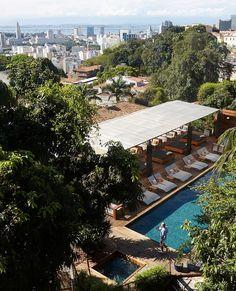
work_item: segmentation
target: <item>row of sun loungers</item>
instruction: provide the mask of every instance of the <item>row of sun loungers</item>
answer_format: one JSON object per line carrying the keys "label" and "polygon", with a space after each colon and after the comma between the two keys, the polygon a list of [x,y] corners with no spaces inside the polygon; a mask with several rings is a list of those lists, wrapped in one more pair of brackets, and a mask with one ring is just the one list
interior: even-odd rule
{"label": "row of sun loungers", "polygon": [[[161,174],[158,172],[147,178],[152,187],[155,189],[161,190],[167,193],[175,189],[178,185],[173,182],[169,181],[163,178]],[[166,167],[165,170],[168,177],[179,180],[179,181],[184,182],[191,178],[192,174],[177,167],[176,163],[172,163],[172,164]],[[183,160],[186,166],[186,167],[201,171],[202,170],[208,167],[208,163],[197,160],[194,156],[190,154],[190,155],[183,157]],[[209,152],[206,148],[207,147],[203,147],[197,151],[198,156],[203,160],[208,160],[212,162],[216,162],[220,156],[219,154]],[[151,204],[162,197],[160,195],[145,188],[143,188],[143,197],[142,201],[147,205]],[[117,205],[112,203],[110,205],[106,210],[108,214],[114,217],[117,217],[117,212],[123,209],[123,205],[121,204]]]}

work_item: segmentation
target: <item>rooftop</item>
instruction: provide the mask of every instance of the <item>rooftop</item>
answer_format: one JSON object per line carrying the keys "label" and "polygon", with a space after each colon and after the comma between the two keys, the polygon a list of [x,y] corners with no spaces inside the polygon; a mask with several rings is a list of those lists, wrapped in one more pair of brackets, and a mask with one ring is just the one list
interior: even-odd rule
{"label": "rooftop", "polygon": [[73,70],[76,72],[89,72],[97,70],[99,70],[101,66],[99,65],[96,65],[92,66],[82,66],[76,69]]}
{"label": "rooftop", "polygon": [[100,122],[112,119],[118,117],[122,116],[141,110],[145,108],[144,106],[132,103],[126,102],[120,102],[111,107],[107,107],[99,108],[98,111],[96,118],[96,122]]}
{"label": "rooftop", "polygon": [[126,150],[134,146],[138,145],[151,139],[160,136],[186,124],[204,117],[218,111],[218,109],[177,100],[175,101],[167,102],[153,107],[140,110],[124,116],[117,115],[118,117],[111,120],[107,120],[99,123],[99,138],[97,133],[91,133],[91,142],[96,152],[106,152],[106,148],[105,144],[110,141],[119,141]]}

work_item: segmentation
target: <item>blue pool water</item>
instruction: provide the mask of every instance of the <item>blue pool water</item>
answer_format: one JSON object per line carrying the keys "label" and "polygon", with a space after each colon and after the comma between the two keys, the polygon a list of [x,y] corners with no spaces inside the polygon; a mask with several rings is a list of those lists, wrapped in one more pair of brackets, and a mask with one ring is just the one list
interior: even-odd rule
{"label": "blue pool water", "polygon": [[95,269],[107,277],[115,281],[120,284],[121,283],[127,278],[135,271],[139,268],[139,266],[125,259],[118,255],[116,255],[108,261],[101,266]]}
{"label": "blue pool water", "polygon": [[197,193],[192,187],[196,186],[203,182],[205,182],[211,178],[212,172],[209,172],[189,186],[180,191],[174,196],[159,206],[156,207],[146,214],[132,223],[127,227],[138,232],[150,238],[155,241],[160,242],[160,232],[155,228],[158,228],[162,222],[165,222],[168,228],[168,234],[166,242],[167,245],[177,250],[183,242],[184,243],[188,238],[187,232],[181,229],[181,226],[186,219],[192,222],[196,225],[197,223],[195,219],[201,212],[200,206],[196,203],[198,198]]}

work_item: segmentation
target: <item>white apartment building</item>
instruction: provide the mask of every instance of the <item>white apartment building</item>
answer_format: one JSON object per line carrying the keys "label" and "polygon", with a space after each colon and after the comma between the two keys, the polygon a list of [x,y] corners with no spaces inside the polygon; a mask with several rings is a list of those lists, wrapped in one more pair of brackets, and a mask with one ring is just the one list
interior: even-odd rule
{"label": "white apartment building", "polygon": [[103,35],[97,35],[97,42],[100,46],[100,53],[103,53],[104,50],[108,48],[113,47],[120,44],[120,37],[118,35],[108,34],[108,35],[101,36]]}
{"label": "white apartment building", "polygon": [[12,46],[12,53],[15,54],[25,54],[29,55],[28,54],[30,55],[34,53],[34,48],[31,46]]}
{"label": "white apartment building", "polygon": [[224,34],[223,39],[224,43],[226,44],[228,48],[236,48],[236,31],[234,31],[230,32],[232,31],[229,32]]}

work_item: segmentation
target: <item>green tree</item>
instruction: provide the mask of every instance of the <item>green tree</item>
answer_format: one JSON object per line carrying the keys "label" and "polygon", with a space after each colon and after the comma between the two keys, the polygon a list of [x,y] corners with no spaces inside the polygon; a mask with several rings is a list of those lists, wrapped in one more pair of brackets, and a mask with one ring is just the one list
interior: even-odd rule
{"label": "green tree", "polygon": [[79,206],[74,203],[73,195],[69,188],[64,186],[63,176],[49,166],[44,166],[40,162],[36,162],[31,154],[26,152],[5,152],[0,149],[0,191],[1,195],[0,212],[0,290],[55,290],[59,283],[57,277],[57,272],[64,265],[70,266],[74,256],[73,245],[75,244],[76,230],[81,210]]}
{"label": "green tree", "polygon": [[98,77],[99,83],[102,83],[111,78],[113,78],[117,76],[118,75],[136,76],[137,76],[137,70],[130,66],[119,66],[112,68],[113,67],[105,69],[102,73],[98,74]]}
{"label": "green tree", "polygon": [[236,85],[235,87],[236,82],[226,80],[220,83],[204,83],[204,84],[200,86],[198,93],[198,99],[201,104],[208,106],[215,107],[220,109],[227,108],[231,108],[233,105],[233,103],[236,98]]}
{"label": "green tree", "polygon": [[164,88],[169,99],[172,100],[178,99],[191,102],[196,100],[198,90],[201,84],[208,82],[217,82],[221,72],[225,70],[225,61],[228,51],[224,45],[218,44],[216,38],[211,34],[207,32],[203,26],[195,26],[182,33],[180,37],[173,43],[173,50],[171,62],[167,68],[163,70],[159,70],[153,77],[153,83],[159,85]]}
{"label": "green tree", "polygon": [[141,96],[143,98],[150,104],[148,105],[154,106],[162,103],[168,101],[166,94],[164,89],[160,87],[156,87],[151,84],[148,87]]}
{"label": "green tree", "polygon": [[15,103],[15,99],[13,98],[12,93],[11,91],[5,83],[0,80],[0,106],[6,106],[8,107],[14,104]]}
{"label": "green tree", "polygon": [[236,159],[227,164],[224,171],[221,176],[214,177],[206,184],[200,187],[201,194],[199,202],[202,208],[202,214],[198,220],[203,225],[197,226],[189,226],[189,224],[184,225],[186,229],[190,230],[190,235],[192,239],[192,253],[195,259],[202,261],[202,269],[205,280],[201,290],[211,290],[228,291],[236,289],[236,247],[235,243],[236,239],[236,191],[236,181],[235,177],[236,173]]}
{"label": "green tree", "polygon": [[219,138],[218,141],[219,146],[220,144],[224,145],[224,149],[223,153],[220,157],[218,161],[216,162],[215,167],[216,170],[221,171],[227,163],[235,159],[236,157],[236,127],[226,130]]}
{"label": "green tree", "polygon": [[10,63],[11,57],[3,55],[0,55],[0,71],[2,71],[6,70],[9,63]]}
{"label": "green tree", "polygon": [[117,104],[121,99],[122,97],[130,95],[130,86],[126,84],[126,83],[122,78],[122,76],[119,76],[116,80],[114,77],[111,81],[111,84],[107,85],[106,89],[112,94],[110,98],[113,96],[115,96]]}
{"label": "green tree", "polygon": [[[137,161],[134,156],[118,144],[110,145],[107,155],[102,156],[96,155],[89,143],[88,135],[93,125],[94,106],[90,104],[87,98],[80,94],[80,89],[72,86],[61,86],[57,84],[47,84],[36,89],[32,98],[27,97],[27,102],[18,101],[13,108],[0,107],[0,143],[6,151],[26,150],[34,154],[36,160],[24,158],[24,164],[19,153],[20,164],[25,166],[16,172],[17,168],[11,159],[8,163],[12,169],[7,169],[3,162],[2,173],[6,175],[9,173],[9,183],[2,178],[1,185],[10,185],[9,190],[13,194],[4,196],[10,205],[14,205],[15,201],[14,191],[16,191],[19,198],[19,207],[25,211],[28,202],[27,198],[36,191],[36,204],[43,199],[46,215],[48,210],[52,221],[60,232],[66,226],[62,223],[68,223],[70,227],[66,233],[67,238],[70,242],[69,246],[74,245],[88,252],[109,232],[110,223],[106,221],[105,210],[110,202],[114,201],[134,206],[137,200],[142,194],[139,182]],[[29,239],[28,256],[22,252],[25,256],[25,260],[16,260],[14,266],[19,272],[15,276],[11,276],[14,269],[6,269],[5,263],[6,257],[2,256],[1,265],[5,270],[4,277],[5,283],[11,277],[11,290],[19,290],[19,286],[26,286],[20,290],[33,290],[32,285],[38,279],[37,274],[42,277],[37,288],[41,290],[56,290],[52,285],[49,289],[50,282],[56,282],[57,271],[63,264],[68,265],[71,258],[68,254],[69,250],[63,251],[63,244],[68,243],[55,234],[55,240],[51,239],[47,232],[38,232],[43,226],[39,223],[46,224],[44,228],[51,227],[49,221],[34,219],[34,208],[30,213],[26,212],[27,218],[30,222],[32,213],[32,223],[27,223],[28,233],[33,233],[32,239],[40,235],[39,243],[44,240],[49,244],[52,251],[50,258],[47,254],[43,261],[36,257],[42,253],[37,252]],[[60,185],[52,184],[49,178],[38,170],[33,170],[36,166],[48,170],[55,179],[59,179]],[[25,240],[22,244],[27,244],[27,237],[23,236],[24,229],[14,234],[14,242]],[[15,245],[1,245],[1,252],[15,254]],[[31,273],[36,275],[31,279],[37,278],[33,281],[28,281],[28,276],[19,276],[25,272],[24,265],[26,269],[31,268]],[[51,198],[62,203],[55,209],[46,208],[47,203],[51,202]],[[43,272],[37,272],[38,266],[34,267],[30,254],[35,253],[35,262],[41,264]],[[8,228],[8,220],[2,220],[2,228]],[[4,209],[0,209],[0,218],[5,219]],[[12,175],[16,175],[16,187],[11,186],[14,181]],[[9,238],[2,232],[3,242]],[[57,225],[57,213],[59,216],[61,224]],[[67,221],[67,211],[72,212]],[[18,188],[20,193],[23,188],[22,198],[18,192]],[[63,203],[68,203],[68,210]],[[56,249],[60,249],[59,256]],[[47,267],[46,260],[50,260]]]}
{"label": "green tree", "polygon": [[173,44],[179,39],[181,35],[182,29],[176,31],[173,29],[169,29],[163,33],[152,38],[146,41],[146,43],[142,53],[142,60],[144,64],[145,70],[148,74],[151,74],[157,72],[158,70],[167,68],[171,61],[173,50]]}
{"label": "green tree", "polygon": [[44,58],[34,59],[33,57],[29,57],[25,55],[17,55],[12,57],[11,61],[8,67],[10,71],[9,74],[10,84],[15,91],[17,97],[19,97],[35,90],[35,89],[49,81],[54,83],[60,81],[60,75],[58,70],[52,63],[49,59]]}

